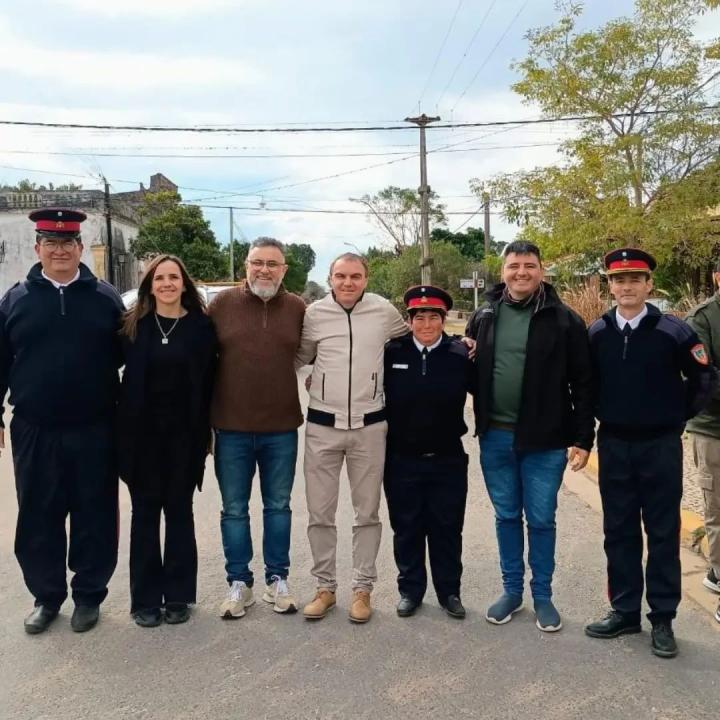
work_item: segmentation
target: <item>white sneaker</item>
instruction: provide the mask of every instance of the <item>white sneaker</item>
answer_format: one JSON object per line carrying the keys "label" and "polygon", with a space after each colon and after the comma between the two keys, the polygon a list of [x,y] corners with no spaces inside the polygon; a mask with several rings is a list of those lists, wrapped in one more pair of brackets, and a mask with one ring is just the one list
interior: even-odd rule
{"label": "white sneaker", "polygon": [[267,586],[262,598],[266,602],[274,604],[273,611],[280,613],[295,613],[297,610],[297,604],[295,599],[290,592],[287,580],[275,575],[272,578],[273,582]]}
{"label": "white sneaker", "polygon": [[245,608],[249,607],[254,604],[255,600],[253,593],[252,588],[248,587],[244,581],[233,581],[229,591],[229,595],[222,603],[220,607],[220,616],[225,619],[236,619],[245,615]]}

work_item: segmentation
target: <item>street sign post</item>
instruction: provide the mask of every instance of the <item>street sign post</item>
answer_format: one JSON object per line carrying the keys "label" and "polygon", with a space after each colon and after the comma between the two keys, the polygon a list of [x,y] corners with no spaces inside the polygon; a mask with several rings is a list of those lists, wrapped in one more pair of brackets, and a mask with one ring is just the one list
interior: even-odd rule
{"label": "street sign post", "polygon": [[461,289],[474,289],[474,306],[476,310],[478,306],[478,290],[481,290],[485,288],[485,279],[478,277],[478,271],[473,271],[473,278],[468,278],[460,279],[459,284]]}

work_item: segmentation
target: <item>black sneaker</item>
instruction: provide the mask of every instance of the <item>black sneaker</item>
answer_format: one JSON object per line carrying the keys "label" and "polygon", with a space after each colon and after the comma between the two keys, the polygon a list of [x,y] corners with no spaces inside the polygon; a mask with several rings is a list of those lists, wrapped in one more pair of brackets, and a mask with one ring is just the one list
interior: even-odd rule
{"label": "black sneaker", "polygon": [[720,580],[716,575],[714,571],[713,567],[710,567],[705,578],[703,580],[703,585],[707,588],[713,592],[720,594]]}
{"label": "black sneaker", "polygon": [[86,632],[95,627],[99,618],[99,606],[90,606],[76,605],[71,618],[71,627],[74,632],[81,633]]}
{"label": "black sneaker", "polygon": [[678,654],[678,650],[674,635],[670,621],[662,621],[654,624],[652,630],[651,639],[652,643],[651,645],[652,653],[663,658],[673,658]]}
{"label": "black sneaker", "polygon": [[585,634],[590,637],[604,639],[609,639],[618,637],[625,634],[633,634],[641,632],[641,627],[640,623],[623,615],[615,610],[611,610],[604,619],[587,625],[585,628]]}

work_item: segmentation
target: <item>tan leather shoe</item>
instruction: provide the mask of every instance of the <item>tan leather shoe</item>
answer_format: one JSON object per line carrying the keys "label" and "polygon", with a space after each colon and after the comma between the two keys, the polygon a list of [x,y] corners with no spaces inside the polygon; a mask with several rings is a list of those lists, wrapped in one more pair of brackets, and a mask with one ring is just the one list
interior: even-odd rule
{"label": "tan leather shoe", "polygon": [[336,602],[335,593],[325,588],[319,588],[316,592],[314,599],[304,607],[303,613],[306,619],[319,619],[324,618],[327,613],[335,606]]}
{"label": "tan leather shoe", "polygon": [[365,623],[370,619],[372,612],[370,601],[370,592],[363,590],[354,590],[349,613],[349,618],[352,622],[359,623]]}

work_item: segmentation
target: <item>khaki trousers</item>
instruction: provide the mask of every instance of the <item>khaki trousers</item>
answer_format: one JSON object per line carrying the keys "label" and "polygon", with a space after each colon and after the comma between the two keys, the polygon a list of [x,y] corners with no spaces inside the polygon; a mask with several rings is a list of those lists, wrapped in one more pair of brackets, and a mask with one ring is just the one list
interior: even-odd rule
{"label": "khaki trousers", "polygon": [[352,532],[353,588],[371,591],[377,578],[376,561],[380,543],[382,527],[378,515],[384,466],[387,423],[383,421],[359,429],[343,430],[310,422],[306,424],[304,466],[308,513],[309,517],[308,534],[313,560],[312,575],[316,578],[318,587],[336,591],[336,559],[337,531],[335,520],[339,494],[339,481],[343,460],[346,464],[354,513]]}
{"label": "khaki trousers", "polygon": [[716,576],[720,578],[720,439],[705,435],[692,433],[694,458],[698,473],[698,484],[702,492],[704,505],[704,520],[709,549],[709,560]]}

